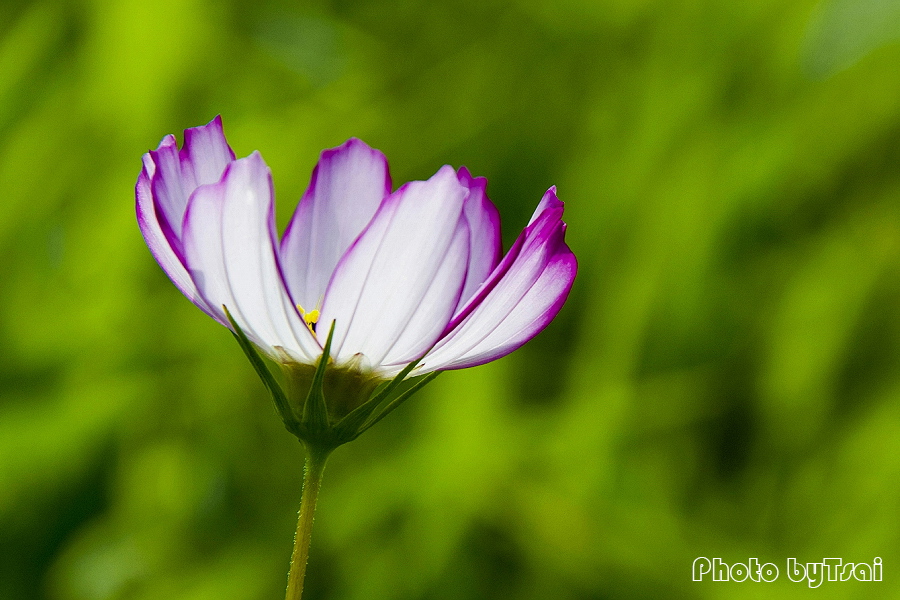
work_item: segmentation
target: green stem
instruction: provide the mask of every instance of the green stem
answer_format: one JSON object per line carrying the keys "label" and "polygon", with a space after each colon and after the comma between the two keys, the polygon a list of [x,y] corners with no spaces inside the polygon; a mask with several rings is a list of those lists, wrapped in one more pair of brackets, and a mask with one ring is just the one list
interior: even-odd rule
{"label": "green stem", "polygon": [[309,552],[312,524],[323,472],[330,450],[315,449],[307,445],[307,455],[299,515],[285,600],[300,600],[302,592]]}

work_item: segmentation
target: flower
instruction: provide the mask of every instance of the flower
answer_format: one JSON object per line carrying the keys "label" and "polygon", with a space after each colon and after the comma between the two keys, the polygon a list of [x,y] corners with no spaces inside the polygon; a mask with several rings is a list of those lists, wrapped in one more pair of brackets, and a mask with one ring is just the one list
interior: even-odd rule
{"label": "flower", "polygon": [[137,217],[142,234],[158,263],[184,295],[219,323],[234,330],[224,306],[241,330],[262,352],[283,365],[314,365],[322,354],[325,336],[334,322],[331,356],[335,366],[380,380],[390,379],[419,358],[414,375],[479,365],[504,356],[527,342],[553,319],[565,301],[576,274],[576,259],[564,240],[563,204],[552,187],[542,198],[528,225],[501,259],[499,214],[486,195],[486,180],[445,165],[429,180],[409,182],[393,192],[387,162],[383,154],[355,138],[322,154],[311,181],[280,242],[274,221],[274,195],[271,173],[258,152],[237,160],[224,136],[219,116],[207,125],[186,130],[181,150],[172,135],[164,137],[157,150],[146,153],[136,187]]}

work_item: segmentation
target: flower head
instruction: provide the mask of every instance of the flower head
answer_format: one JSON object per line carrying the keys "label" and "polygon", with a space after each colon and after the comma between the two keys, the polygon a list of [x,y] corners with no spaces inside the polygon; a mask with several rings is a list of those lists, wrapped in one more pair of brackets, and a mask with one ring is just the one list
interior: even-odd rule
{"label": "flower head", "polygon": [[474,366],[502,357],[527,342],[552,320],[566,299],[576,273],[576,259],[564,241],[563,206],[552,187],[541,200],[528,225],[501,259],[499,213],[485,194],[486,180],[446,165],[427,181],[409,182],[393,192],[386,157],[356,138],[322,154],[310,184],[279,242],[274,219],[274,197],[271,173],[258,152],[237,160],[223,134],[220,117],[204,126],[188,129],[181,150],[171,134],[145,156],[136,187],[138,223],[151,252],[177,287],[198,307],[226,327],[234,329],[225,308],[248,339],[272,359],[285,365],[314,365],[322,353],[328,329],[334,324],[331,354],[335,366],[383,380],[391,378],[419,358],[414,374]]}

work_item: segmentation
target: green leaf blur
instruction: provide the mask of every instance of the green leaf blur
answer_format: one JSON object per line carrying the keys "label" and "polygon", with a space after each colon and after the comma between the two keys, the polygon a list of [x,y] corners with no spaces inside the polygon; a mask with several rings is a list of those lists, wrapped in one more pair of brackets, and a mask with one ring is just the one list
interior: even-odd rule
{"label": "green leaf blur", "polygon": [[[335,451],[326,473],[313,538],[305,600],[500,600],[900,598],[900,13],[885,0],[751,0],[744,2],[637,0],[288,1],[136,0],[5,0],[0,10],[0,598],[11,600],[261,600],[282,598],[303,472],[301,446],[282,426],[269,396],[229,333],[191,305],[171,284],[147,251],[134,220],[133,191],[142,155],[162,138],[222,114],[228,138],[239,157],[259,149],[274,172],[280,227],[286,224],[321,150],[355,135],[387,153],[395,183],[430,177],[445,162],[487,177],[510,244],[549,185],[557,184],[581,270],[559,318],[525,348],[493,364],[443,375],[358,440]],[[878,555],[884,560],[884,582],[826,582],[815,591],[786,579],[785,559],[870,562]],[[691,562],[699,556],[774,562],[783,572],[775,583],[691,582]]]}

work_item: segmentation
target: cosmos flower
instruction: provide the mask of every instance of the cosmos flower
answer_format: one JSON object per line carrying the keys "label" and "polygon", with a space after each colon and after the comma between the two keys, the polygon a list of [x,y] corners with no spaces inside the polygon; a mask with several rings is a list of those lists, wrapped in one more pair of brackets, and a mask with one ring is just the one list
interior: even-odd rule
{"label": "cosmos flower", "polygon": [[275,226],[272,175],[258,152],[237,160],[224,136],[219,116],[209,124],[186,130],[181,150],[171,134],[143,157],[143,169],[136,184],[137,218],[146,243],[162,268],[185,296],[216,321],[234,330],[224,306],[249,340],[273,360],[284,365],[315,365],[331,325],[335,324],[330,355],[335,365],[385,381],[419,358],[414,375],[480,365],[508,354],[540,332],[559,313],[576,275],[576,259],[564,240],[563,205],[552,188],[545,193],[529,223],[502,258],[499,213],[486,195],[486,179],[471,176],[466,168],[441,167],[430,180],[409,182],[393,192],[386,157],[356,138],[323,152],[311,181],[280,241]]}

